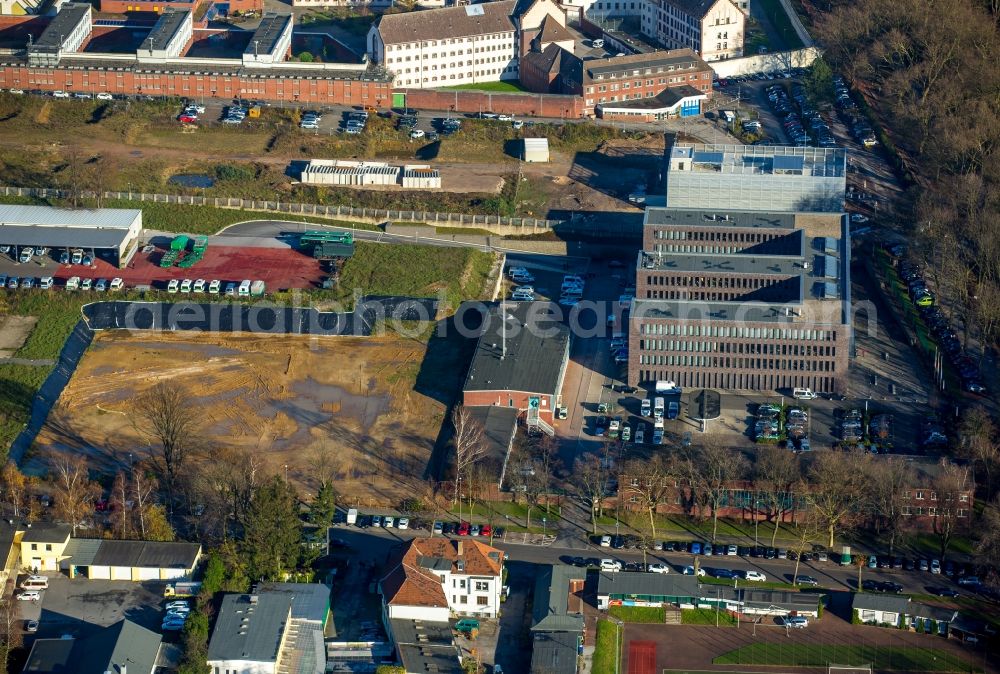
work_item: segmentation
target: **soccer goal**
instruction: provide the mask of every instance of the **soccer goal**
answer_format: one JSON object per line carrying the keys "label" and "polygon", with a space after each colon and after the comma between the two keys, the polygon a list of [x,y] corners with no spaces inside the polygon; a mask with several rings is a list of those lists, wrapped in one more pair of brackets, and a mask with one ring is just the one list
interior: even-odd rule
{"label": "soccer goal", "polygon": [[873,674],[873,669],[871,664],[855,665],[848,665],[828,664],[828,674]]}

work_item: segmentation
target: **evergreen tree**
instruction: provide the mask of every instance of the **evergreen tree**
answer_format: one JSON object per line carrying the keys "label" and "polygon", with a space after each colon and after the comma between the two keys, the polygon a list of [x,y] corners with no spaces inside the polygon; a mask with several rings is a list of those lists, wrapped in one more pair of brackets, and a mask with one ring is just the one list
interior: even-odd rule
{"label": "evergreen tree", "polygon": [[310,514],[309,518],[311,523],[321,527],[327,527],[332,525],[334,516],[336,511],[336,495],[331,483],[324,481],[321,485],[311,505]]}
{"label": "evergreen tree", "polygon": [[277,476],[262,485],[254,495],[244,523],[243,555],[246,560],[250,578],[254,580],[281,580],[283,572],[293,570],[300,556],[301,524],[298,516],[296,500],[292,491],[286,483]]}

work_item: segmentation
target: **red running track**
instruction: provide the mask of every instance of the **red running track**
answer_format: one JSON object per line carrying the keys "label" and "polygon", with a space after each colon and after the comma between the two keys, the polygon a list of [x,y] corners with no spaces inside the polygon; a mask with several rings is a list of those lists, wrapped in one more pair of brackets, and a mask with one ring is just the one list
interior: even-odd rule
{"label": "red running track", "polygon": [[656,670],[656,642],[648,641],[629,641],[628,666],[628,674],[655,674]]}
{"label": "red running track", "polygon": [[192,279],[219,280],[223,283],[250,280],[264,280],[269,292],[294,288],[317,288],[325,275],[318,261],[296,250],[283,248],[210,246],[203,259],[188,269],[173,267],[162,269],[158,266],[164,250],[159,248],[148,255],[138,251],[127,269],[120,269],[99,258],[91,268],[77,265],[60,265],[53,276],[63,282],[71,276],[95,279],[121,277],[128,288],[147,283],[157,289],[163,289],[170,279]]}

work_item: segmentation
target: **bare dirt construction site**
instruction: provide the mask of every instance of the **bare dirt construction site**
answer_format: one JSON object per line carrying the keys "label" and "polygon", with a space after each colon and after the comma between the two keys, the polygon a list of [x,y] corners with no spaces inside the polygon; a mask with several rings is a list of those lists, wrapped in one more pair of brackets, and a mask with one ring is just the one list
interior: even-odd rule
{"label": "bare dirt construction site", "polygon": [[457,364],[440,363],[443,373],[428,373],[427,342],[395,336],[313,339],[308,337],[165,333],[159,334],[120,331],[97,334],[38,438],[31,461],[44,462],[56,452],[90,453],[93,468],[114,470],[128,463],[129,451],[141,455],[149,445],[134,407],[136,398],[159,381],[173,381],[190,394],[190,413],[199,417],[200,441],[204,447],[198,460],[211,460],[211,448],[225,446],[258,454],[272,473],[281,474],[287,464],[288,478],[309,492],[316,457],[322,453],[343,497],[389,504],[415,491],[426,470],[446,409],[446,395],[440,391],[418,392],[418,379],[447,379]]}

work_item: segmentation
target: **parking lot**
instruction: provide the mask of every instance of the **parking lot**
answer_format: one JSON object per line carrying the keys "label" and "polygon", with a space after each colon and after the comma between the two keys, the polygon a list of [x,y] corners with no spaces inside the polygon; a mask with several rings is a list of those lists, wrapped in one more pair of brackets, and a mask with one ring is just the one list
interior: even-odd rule
{"label": "parking lot", "polygon": [[39,621],[38,637],[57,637],[67,634],[82,636],[93,630],[94,626],[105,627],[125,618],[158,632],[163,614],[160,608],[164,583],[79,579],[71,580],[61,574],[48,572],[49,588],[41,591],[41,600],[37,602],[27,601],[16,601],[20,617],[23,621],[34,620]]}

